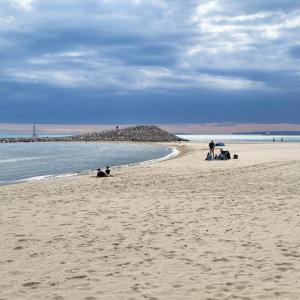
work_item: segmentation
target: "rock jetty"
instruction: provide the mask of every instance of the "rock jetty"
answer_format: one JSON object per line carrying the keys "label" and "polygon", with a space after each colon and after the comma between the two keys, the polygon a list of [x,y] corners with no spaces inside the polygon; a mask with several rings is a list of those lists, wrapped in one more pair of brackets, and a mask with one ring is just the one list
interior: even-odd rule
{"label": "rock jetty", "polygon": [[156,126],[137,125],[139,126],[128,127],[123,129],[110,130],[99,132],[88,133],[79,135],[62,137],[49,137],[15,138],[1,138],[0,143],[31,142],[61,142],[84,141],[97,141],[120,142],[130,141],[133,142],[172,142],[185,141],[185,140],[162,129]]}

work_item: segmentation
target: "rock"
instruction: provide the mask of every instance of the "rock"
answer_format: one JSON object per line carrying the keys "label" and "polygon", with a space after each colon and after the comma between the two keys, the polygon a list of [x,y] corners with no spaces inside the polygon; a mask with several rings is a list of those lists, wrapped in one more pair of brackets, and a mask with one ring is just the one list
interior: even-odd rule
{"label": "rock", "polygon": [[30,138],[1,138],[0,142],[4,143],[25,142],[58,142],[87,141],[108,141],[113,142],[118,141],[123,142],[127,141],[136,142],[170,142],[187,141],[162,129],[158,127],[153,125],[149,126],[143,125],[137,125],[139,126],[128,127],[123,129],[119,129],[100,132],[96,132],[73,136],[61,137]]}

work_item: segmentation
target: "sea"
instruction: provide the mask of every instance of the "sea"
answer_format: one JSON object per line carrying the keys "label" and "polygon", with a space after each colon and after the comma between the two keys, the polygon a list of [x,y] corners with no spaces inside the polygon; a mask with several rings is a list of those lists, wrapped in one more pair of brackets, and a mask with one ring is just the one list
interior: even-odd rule
{"label": "sea", "polygon": [[94,170],[96,175],[96,170],[108,166],[112,167],[136,164],[152,160],[164,159],[176,154],[176,150],[171,147],[157,145],[125,143],[86,143],[74,142],[70,143],[58,142],[50,142],[48,143],[0,143],[0,185],[3,185],[25,181],[34,181],[54,177],[60,177],[73,176],[85,172]]}
{"label": "sea", "polygon": [[[0,132],[0,138],[28,138],[32,137],[32,134],[1,134]],[[39,134],[38,137],[64,137],[69,136],[71,135],[63,134]]]}
{"label": "sea", "polygon": [[214,142],[235,143],[252,143],[277,142],[300,142],[300,135],[269,135],[247,134],[230,134],[208,135],[189,135],[186,134],[182,135],[178,135],[178,136],[191,141],[196,142],[210,142],[212,139]]}

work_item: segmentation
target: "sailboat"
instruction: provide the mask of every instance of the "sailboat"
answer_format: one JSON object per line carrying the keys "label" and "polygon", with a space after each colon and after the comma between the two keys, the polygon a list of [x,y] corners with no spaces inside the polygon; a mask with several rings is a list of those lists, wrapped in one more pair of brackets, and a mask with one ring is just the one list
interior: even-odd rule
{"label": "sailboat", "polygon": [[34,123],[32,135],[33,138],[36,138],[37,136],[36,131],[36,127],[35,123]]}

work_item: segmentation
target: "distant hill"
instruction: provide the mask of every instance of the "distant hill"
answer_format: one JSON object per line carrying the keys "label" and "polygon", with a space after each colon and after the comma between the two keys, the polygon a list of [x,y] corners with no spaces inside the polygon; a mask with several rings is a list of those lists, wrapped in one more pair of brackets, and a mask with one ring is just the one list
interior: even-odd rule
{"label": "distant hill", "polygon": [[69,141],[67,142],[78,141],[106,141],[115,142],[119,141],[121,142],[125,141],[140,142],[170,142],[187,141],[162,129],[156,126],[150,125],[152,126],[139,125],[121,129],[111,130],[99,132],[88,133],[74,136],[56,137],[16,138],[4,138],[0,139],[0,142],[9,142],[7,143],[16,142],[49,142],[53,141],[60,142]]}

